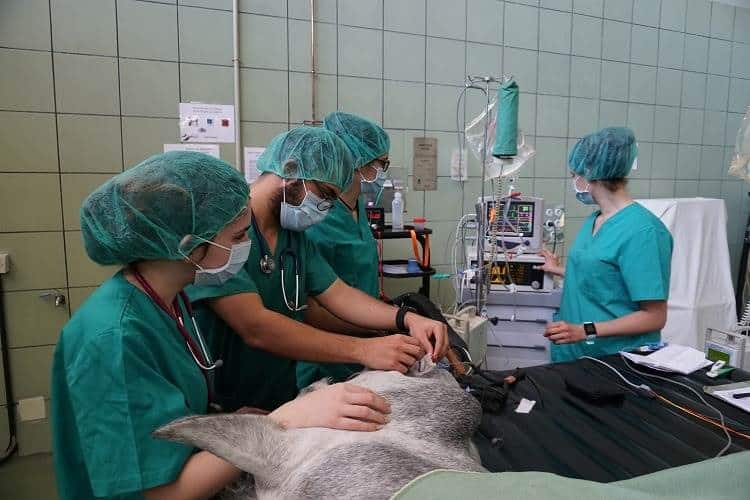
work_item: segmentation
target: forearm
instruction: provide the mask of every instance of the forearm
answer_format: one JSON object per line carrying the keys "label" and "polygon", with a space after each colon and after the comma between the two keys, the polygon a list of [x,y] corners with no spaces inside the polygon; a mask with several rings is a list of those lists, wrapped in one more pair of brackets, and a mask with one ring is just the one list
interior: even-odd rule
{"label": "forearm", "polygon": [[598,337],[617,336],[632,336],[661,330],[664,325],[666,316],[659,311],[650,311],[640,310],[622,317],[608,321],[595,323]]}
{"label": "forearm", "polygon": [[343,320],[334,315],[324,307],[314,298],[308,298],[307,303],[308,307],[305,312],[305,322],[309,325],[327,331],[362,337],[371,337],[376,335],[381,332],[359,327]]}
{"label": "forearm", "polygon": [[394,306],[373,298],[361,291],[348,286],[338,279],[334,284],[316,298],[324,307],[341,319],[366,330],[392,330],[396,328],[395,320],[398,308]]}
{"label": "forearm", "polygon": [[240,477],[241,471],[229,463],[206,451],[201,451],[191,456],[185,464],[178,477],[171,483],[147,490],[142,493],[147,500],[199,500],[208,499],[214,496],[227,486]]}

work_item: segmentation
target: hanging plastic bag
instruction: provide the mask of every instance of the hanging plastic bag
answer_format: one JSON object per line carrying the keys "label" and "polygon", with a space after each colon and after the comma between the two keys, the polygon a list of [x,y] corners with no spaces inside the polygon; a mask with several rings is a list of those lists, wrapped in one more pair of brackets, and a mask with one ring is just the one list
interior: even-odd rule
{"label": "hanging plastic bag", "polygon": [[750,182],[750,106],[748,109],[742,121],[737,134],[735,152],[729,168],[729,174],[741,178]]}
{"label": "hanging plastic bag", "polygon": [[511,158],[493,158],[492,164],[487,167],[487,177],[491,179],[503,176],[510,176],[524,166],[536,153],[535,149],[526,143],[524,134],[519,129],[517,143],[517,155]]}

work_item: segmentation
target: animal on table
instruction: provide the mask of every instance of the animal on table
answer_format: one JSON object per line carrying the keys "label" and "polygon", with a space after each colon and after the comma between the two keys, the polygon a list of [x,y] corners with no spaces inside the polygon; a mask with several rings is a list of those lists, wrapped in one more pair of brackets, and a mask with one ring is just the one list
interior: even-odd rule
{"label": "animal on table", "polygon": [[[185,443],[210,452],[228,461],[249,474],[222,493],[221,498],[294,499],[316,498],[387,499],[416,477],[436,469],[485,472],[471,438],[480,421],[482,409],[476,399],[461,389],[453,377],[445,370],[434,368],[419,376],[403,375],[397,372],[363,371],[349,382],[370,389],[386,398],[391,404],[391,420],[381,430],[373,432],[342,431],[322,428],[284,429],[266,416],[247,414],[226,414],[186,417],[166,425],[154,433],[156,437]],[[309,386],[304,393],[322,388],[328,383],[321,381]]]}

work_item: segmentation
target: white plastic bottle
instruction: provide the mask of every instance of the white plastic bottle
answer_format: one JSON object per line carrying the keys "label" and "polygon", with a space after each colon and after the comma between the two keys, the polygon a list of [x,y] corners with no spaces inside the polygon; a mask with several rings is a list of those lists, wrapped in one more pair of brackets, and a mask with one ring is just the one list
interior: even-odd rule
{"label": "white plastic bottle", "polygon": [[392,202],[392,230],[397,231],[401,231],[404,229],[403,220],[403,204],[401,192],[397,191],[394,194],[394,198]]}

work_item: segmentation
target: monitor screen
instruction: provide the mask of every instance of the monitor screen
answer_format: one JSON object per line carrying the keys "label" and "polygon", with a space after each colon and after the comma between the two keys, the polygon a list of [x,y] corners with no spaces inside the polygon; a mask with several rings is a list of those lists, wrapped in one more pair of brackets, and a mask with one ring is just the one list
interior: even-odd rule
{"label": "monitor screen", "polygon": [[516,236],[521,233],[523,237],[529,238],[534,236],[535,203],[530,201],[511,201],[506,220],[503,219],[504,202],[500,202],[496,210],[494,202],[487,203],[487,220],[491,222],[488,227],[502,234]]}

